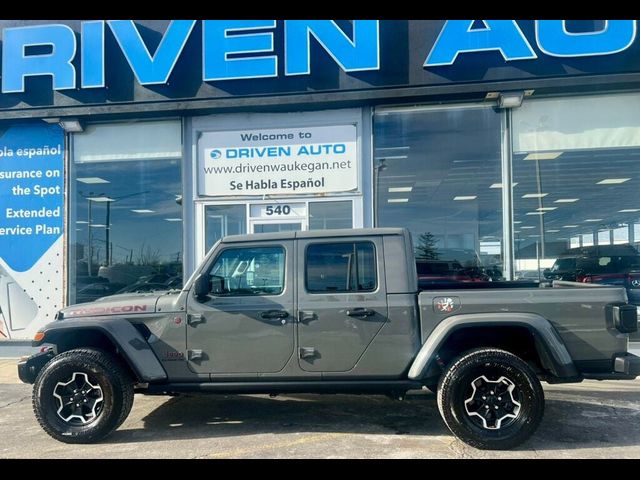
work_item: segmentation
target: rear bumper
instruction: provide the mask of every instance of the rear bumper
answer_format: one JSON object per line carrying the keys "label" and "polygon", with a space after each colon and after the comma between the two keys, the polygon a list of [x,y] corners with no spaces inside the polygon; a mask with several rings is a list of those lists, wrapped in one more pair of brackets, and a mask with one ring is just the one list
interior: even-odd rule
{"label": "rear bumper", "polygon": [[20,360],[17,365],[18,375],[21,381],[28,384],[33,384],[39,372],[46,363],[54,356],[54,352],[51,349],[44,352],[40,352],[31,356]]}
{"label": "rear bumper", "polygon": [[613,361],[613,368],[611,372],[584,372],[582,376],[586,379],[605,380],[630,380],[634,379],[640,375],[640,357],[637,356],[631,353],[626,352],[614,356]]}
{"label": "rear bumper", "polygon": [[626,375],[636,376],[640,375],[640,357],[630,353],[618,355],[614,358],[614,372],[619,373]]}

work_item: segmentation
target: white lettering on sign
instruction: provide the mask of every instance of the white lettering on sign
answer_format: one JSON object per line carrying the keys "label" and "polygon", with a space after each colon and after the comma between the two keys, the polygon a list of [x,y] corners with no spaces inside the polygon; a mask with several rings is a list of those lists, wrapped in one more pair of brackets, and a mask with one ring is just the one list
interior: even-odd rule
{"label": "white lettering on sign", "polygon": [[[357,169],[357,134],[355,125],[328,126],[251,131],[206,132],[201,136],[199,150],[198,187],[200,195],[219,196],[232,195],[296,194],[353,191],[358,188]],[[276,215],[284,215],[281,209]]]}

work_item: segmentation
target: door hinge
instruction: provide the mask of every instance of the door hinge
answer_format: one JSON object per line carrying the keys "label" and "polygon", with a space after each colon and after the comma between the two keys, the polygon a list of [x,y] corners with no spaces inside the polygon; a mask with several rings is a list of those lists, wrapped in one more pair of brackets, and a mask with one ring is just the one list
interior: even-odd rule
{"label": "door hinge", "polygon": [[203,350],[199,349],[196,349],[192,350],[188,350],[188,360],[191,361],[201,361],[203,358]]}
{"label": "door hinge", "polygon": [[299,350],[299,357],[302,359],[315,357],[317,356],[317,352],[315,348],[313,347],[301,347]]}
{"label": "door hinge", "polygon": [[205,317],[201,314],[188,314],[187,317],[187,324],[193,326],[193,325],[197,325],[199,323],[204,323],[205,321]]}

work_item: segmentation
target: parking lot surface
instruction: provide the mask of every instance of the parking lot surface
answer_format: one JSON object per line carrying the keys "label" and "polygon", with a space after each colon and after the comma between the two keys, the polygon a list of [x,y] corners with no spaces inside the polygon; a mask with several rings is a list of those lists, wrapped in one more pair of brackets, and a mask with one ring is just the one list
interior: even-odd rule
{"label": "parking lot surface", "polygon": [[640,458],[640,381],[586,381],[580,384],[544,385],[547,401],[544,419],[534,437],[516,450],[500,452],[478,450],[467,446],[453,437],[440,418],[434,395],[428,392],[410,395],[402,402],[379,396],[341,395],[283,395],[273,398],[263,395],[216,396],[212,395],[187,395],[175,397],[157,397],[137,395],[131,415],[119,429],[101,443],[90,445],[69,445],[58,442],[47,436],[38,425],[31,408],[31,386],[19,383],[15,374],[15,360],[0,359],[0,458],[457,458]]}

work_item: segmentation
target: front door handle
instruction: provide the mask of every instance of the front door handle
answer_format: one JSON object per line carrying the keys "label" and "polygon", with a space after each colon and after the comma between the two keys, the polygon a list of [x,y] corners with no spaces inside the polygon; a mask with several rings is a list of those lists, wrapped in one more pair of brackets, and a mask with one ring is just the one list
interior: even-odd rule
{"label": "front door handle", "polygon": [[187,317],[187,324],[191,326],[195,326],[199,323],[201,323],[205,322],[205,318],[204,315],[200,314],[188,314]]}
{"label": "front door handle", "polygon": [[347,309],[346,314],[351,317],[369,317],[375,315],[375,311],[364,308],[362,308],[358,307],[358,308]]}

